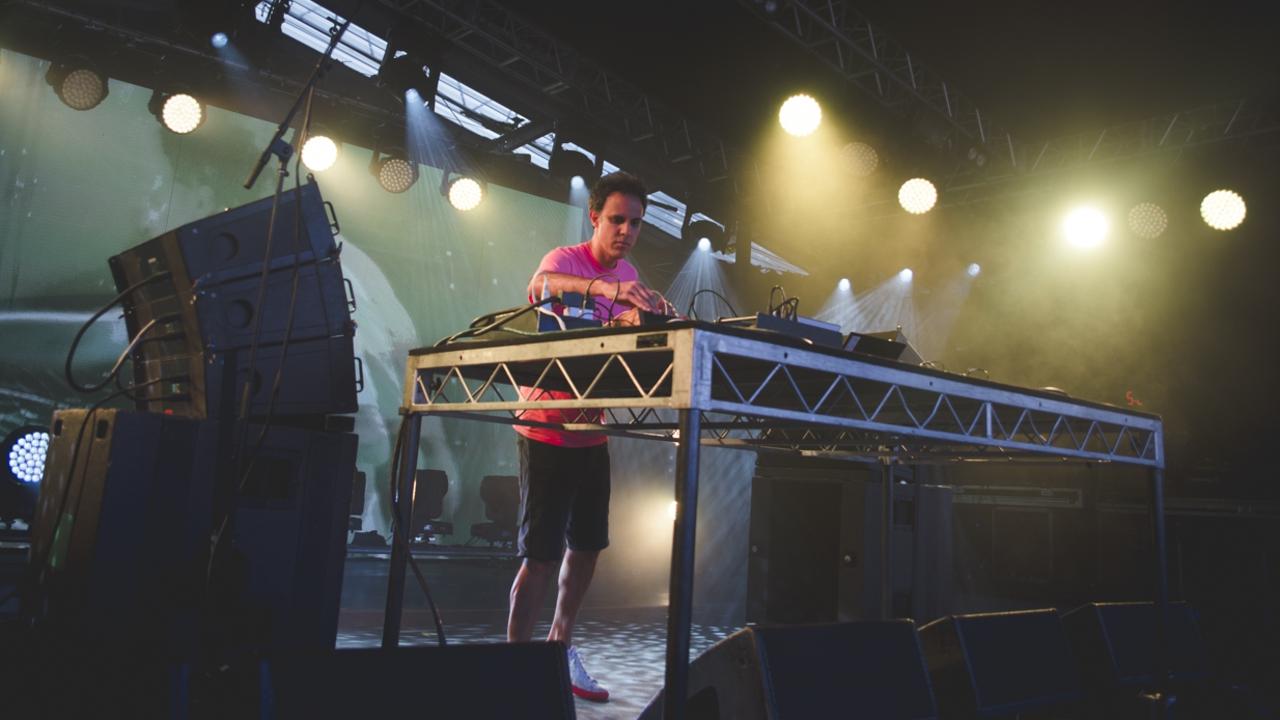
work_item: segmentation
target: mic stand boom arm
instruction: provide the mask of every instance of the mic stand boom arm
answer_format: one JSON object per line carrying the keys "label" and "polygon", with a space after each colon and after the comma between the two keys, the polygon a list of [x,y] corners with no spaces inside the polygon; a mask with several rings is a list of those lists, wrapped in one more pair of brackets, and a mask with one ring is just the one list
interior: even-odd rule
{"label": "mic stand boom arm", "polygon": [[243,186],[247,189],[251,189],[268,162],[271,156],[275,155],[279,160],[282,173],[287,171],[287,164],[294,150],[291,144],[284,141],[283,136],[292,123],[294,117],[322,74],[335,48],[351,21],[347,19],[333,31],[331,39],[326,49],[317,62],[309,79],[299,92],[292,106],[276,130],[271,140],[261,153]]}

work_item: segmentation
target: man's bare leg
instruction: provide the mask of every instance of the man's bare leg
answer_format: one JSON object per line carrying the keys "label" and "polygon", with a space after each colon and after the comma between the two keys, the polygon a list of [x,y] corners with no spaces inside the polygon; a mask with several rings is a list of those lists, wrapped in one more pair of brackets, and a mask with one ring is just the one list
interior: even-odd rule
{"label": "man's bare leg", "polygon": [[541,561],[525,558],[517,572],[510,593],[510,605],[507,635],[508,642],[527,642],[531,640],[533,628],[536,622],[538,612],[542,607],[549,581],[555,569],[555,563],[551,561]]}
{"label": "man's bare leg", "polygon": [[568,647],[573,644],[572,635],[579,610],[593,576],[599,552],[586,552],[567,549],[560,568],[555,616],[547,640],[552,641],[561,641]]}

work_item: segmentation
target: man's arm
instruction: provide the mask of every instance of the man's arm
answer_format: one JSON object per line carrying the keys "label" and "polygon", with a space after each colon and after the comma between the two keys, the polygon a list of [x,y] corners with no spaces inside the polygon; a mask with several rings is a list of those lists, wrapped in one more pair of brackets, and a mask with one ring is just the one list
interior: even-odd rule
{"label": "man's arm", "polygon": [[598,294],[612,299],[616,297],[617,301],[658,314],[671,314],[675,308],[660,294],[638,281],[618,282],[607,277],[598,278],[594,280],[566,273],[545,271],[534,274],[527,289],[528,298],[535,301],[543,296],[544,283],[548,295],[568,293],[586,294],[589,286],[593,295]]}

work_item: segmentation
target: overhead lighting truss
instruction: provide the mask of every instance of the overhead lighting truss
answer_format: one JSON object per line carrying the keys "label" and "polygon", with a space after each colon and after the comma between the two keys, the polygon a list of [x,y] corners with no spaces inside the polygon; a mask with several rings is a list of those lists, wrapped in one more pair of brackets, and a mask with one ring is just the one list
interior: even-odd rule
{"label": "overhead lighting truss", "polygon": [[629,82],[609,71],[547,33],[516,16],[496,0],[381,0],[381,4],[414,18],[508,80],[513,81],[549,103],[542,114],[554,117],[572,117],[591,126],[598,135],[609,138],[624,166],[640,168],[653,179],[665,169],[668,175],[679,173],[680,185],[732,181],[749,169],[744,159],[726,148],[722,140],[693,125],[684,116],[651,97]]}
{"label": "overhead lighting truss", "polygon": [[858,12],[846,0],[793,0],[789,2],[765,3],[760,0],[739,0],[742,4],[772,27],[832,67],[847,81],[899,117],[911,117],[923,110],[946,121],[948,131],[944,143],[956,153],[967,153],[970,148],[987,146],[990,141],[1008,135],[993,128],[976,105]]}

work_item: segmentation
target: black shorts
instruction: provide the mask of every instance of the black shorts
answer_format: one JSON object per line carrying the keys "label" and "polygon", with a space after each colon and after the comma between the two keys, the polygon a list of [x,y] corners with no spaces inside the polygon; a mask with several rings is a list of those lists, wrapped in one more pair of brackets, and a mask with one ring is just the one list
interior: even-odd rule
{"label": "black shorts", "polygon": [[518,540],[519,556],[541,561],[559,561],[567,540],[570,549],[589,552],[602,550],[608,546],[608,517],[610,493],[610,464],[607,444],[578,448],[557,446],[517,436],[520,468],[521,521]]}

